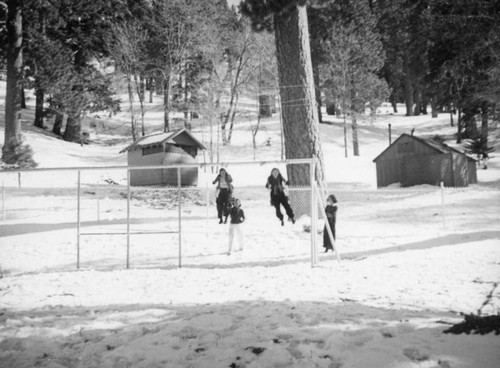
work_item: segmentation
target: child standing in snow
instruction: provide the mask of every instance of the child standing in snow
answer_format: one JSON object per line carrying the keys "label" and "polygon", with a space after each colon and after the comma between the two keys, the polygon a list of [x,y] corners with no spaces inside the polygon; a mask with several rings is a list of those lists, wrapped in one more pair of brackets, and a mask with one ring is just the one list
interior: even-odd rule
{"label": "child standing in snow", "polygon": [[243,235],[241,227],[241,224],[245,221],[245,217],[243,209],[241,208],[241,204],[240,200],[235,198],[234,201],[233,207],[231,208],[230,215],[229,241],[228,255],[230,255],[232,250],[234,235],[236,233],[238,238],[238,242],[240,246],[240,250],[243,250]]}
{"label": "child standing in snow", "polygon": [[223,217],[225,217],[224,223],[227,223],[228,212],[226,212],[233,192],[232,177],[227,172],[224,168],[221,168],[218,175],[213,182],[213,184],[217,184],[217,194],[216,203],[218,216],[219,220],[219,224],[223,224]]}
{"label": "child standing in snow", "polygon": [[[327,204],[325,208],[326,218],[327,216],[328,224],[332,232],[333,238],[336,241],[336,233],[335,228],[336,224],[337,202],[336,197],[332,194],[327,197]],[[334,250],[327,228],[325,223],[323,234],[323,246],[325,249],[325,254],[329,250]]]}

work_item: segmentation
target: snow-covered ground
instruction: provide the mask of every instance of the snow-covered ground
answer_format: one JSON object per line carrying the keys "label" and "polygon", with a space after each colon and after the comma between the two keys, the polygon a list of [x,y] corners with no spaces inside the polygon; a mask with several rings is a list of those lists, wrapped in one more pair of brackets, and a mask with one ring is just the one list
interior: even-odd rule
{"label": "snow-covered ground", "polygon": [[[329,192],[335,193],[339,201],[337,250],[341,261],[333,253],[320,254],[318,267],[311,267],[311,234],[304,231],[307,219],[280,227],[263,186],[271,167],[261,162],[280,159],[279,117],[265,119],[257,138],[257,151],[252,150],[251,121],[243,118],[236,124],[232,144],[221,148],[221,159],[234,177],[237,196],[241,199],[248,220],[244,224],[244,249],[227,256],[227,225],[218,225],[213,204],[213,173],[200,171],[200,191],[192,193],[182,206],[182,265],[179,269],[179,234],[164,232],[178,229],[178,208],[166,199],[168,191],[151,191],[147,200],[131,200],[131,232],[149,233],[131,235],[127,269],[126,235],[81,235],[80,240],[80,269],[76,268],[77,254],[76,171],[47,171],[21,174],[0,173],[0,182],[4,187],[0,219],[0,367],[398,367],[498,367],[500,363],[500,337],[494,334],[447,334],[442,331],[463,320],[463,313],[494,315],[500,312],[500,159],[495,151],[486,170],[478,170],[479,184],[463,188],[414,187],[376,190],[374,159],[388,144],[388,123],[392,128],[392,140],[414,128],[417,135],[451,137],[455,128],[450,127],[448,115],[404,117],[404,113],[385,114],[360,122],[361,156],[344,155],[342,120],[326,116],[321,132]],[[126,136],[127,112],[90,127],[91,145],[73,145],[24,123],[23,130],[40,168],[126,165],[126,156],[118,152],[129,143]],[[124,197],[124,171],[97,170],[82,173],[81,232],[125,232],[127,207]],[[161,128],[161,114],[154,107],[146,115],[150,132]],[[194,134],[207,140],[208,130],[195,122]],[[34,110],[31,104],[22,116],[29,122]],[[0,110],[4,110],[4,87],[0,85]],[[256,160],[256,166],[231,164]],[[0,119],[0,145],[3,141],[3,123]],[[321,252],[321,230],[315,239]],[[107,184],[110,178],[119,185]],[[204,203],[208,192],[209,206]]]}

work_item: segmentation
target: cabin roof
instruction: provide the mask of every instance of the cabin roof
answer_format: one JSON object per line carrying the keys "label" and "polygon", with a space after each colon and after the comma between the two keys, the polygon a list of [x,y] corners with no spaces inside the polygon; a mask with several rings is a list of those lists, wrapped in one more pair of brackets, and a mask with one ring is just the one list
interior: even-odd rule
{"label": "cabin roof", "polygon": [[170,144],[174,145],[177,144],[176,139],[177,138],[182,135],[186,135],[192,143],[191,145],[203,150],[207,149],[200,141],[194,137],[194,135],[184,128],[173,131],[169,132],[162,132],[153,134],[143,137],[121,150],[120,153],[151,147],[163,144]]}
{"label": "cabin roof", "polygon": [[460,151],[441,142],[428,138],[424,138],[411,135],[404,133],[399,137],[388,147],[377,156],[373,161],[374,163],[380,158],[394,145],[401,139],[404,137],[409,137],[414,140],[431,148],[440,154],[444,154],[452,152],[460,154],[465,156],[469,159],[475,161],[475,159]]}

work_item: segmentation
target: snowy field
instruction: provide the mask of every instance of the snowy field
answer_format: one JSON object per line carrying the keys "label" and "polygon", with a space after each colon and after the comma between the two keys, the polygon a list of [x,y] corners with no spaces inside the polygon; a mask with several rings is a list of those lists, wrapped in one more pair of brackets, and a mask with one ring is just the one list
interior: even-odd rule
{"label": "snowy field", "polygon": [[[342,121],[326,116],[321,129],[328,188],[340,200],[337,227],[339,261],[334,253],[320,254],[318,267],[311,267],[311,234],[304,231],[305,219],[281,227],[274,215],[264,184],[271,167],[260,162],[280,159],[279,117],[264,120],[257,138],[257,151],[251,149],[251,120],[243,119],[236,124],[232,144],[221,148],[221,158],[234,178],[236,190],[248,218],[244,225],[244,249],[227,256],[227,225],[218,225],[213,200],[215,174],[200,172],[200,190],[182,205],[182,265],[179,269],[178,233],[159,233],[178,227],[178,208],[162,201],[168,192],[156,192],[146,200],[131,200],[131,231],[149,233],[130,236],[129,265],[126,269],[126,235],[80,236],[80,268],[76,269],[76,172],[71,170],[16,174],[0,172],[0,184],[4,186],[0,227],[0,367],[298,367],[491,368],[500,366],[500,336],[493,334],[451,334],[443,332],[464,319],[463,314],[497,315],[500,311],[500,162],[497,147],[486,170],[478,170],[479,183],[465,188],[412,187],[376,190],[375,166],[372,161],[388,144],[387,125],[391,122],[393,139],[415,127],[417,135],[428,137],[439,134],[450,139],[456,128],[450,127],[448,115],[410,117],[383,112],[374,119],[360,121],[360,157],[344,156]],[[126,165],[126,156],[118,152],[130,142],[126,136],[126,111],[90,129],[92,144],[83,146],[63,142],[46,131],[38,130],[25,123],[23,129],[40,168]],[[127,223],[123,171],[98,170],[82,173],[81,232],[123,232]],[[161,129],[161,110],[152,108],[146,115],[150,131]],[[193,133],[206,139],[207,130],[195,123]],[[27,122],[32,118],[33,106],[22,112]],[[257,161],[255,166],[234,165],[236,161]],[[4,127],[0,119],[0,144],[3,144]],[[320,253],[322,233],[315,237]],[[498,138],[498,129],[491,133]]]}

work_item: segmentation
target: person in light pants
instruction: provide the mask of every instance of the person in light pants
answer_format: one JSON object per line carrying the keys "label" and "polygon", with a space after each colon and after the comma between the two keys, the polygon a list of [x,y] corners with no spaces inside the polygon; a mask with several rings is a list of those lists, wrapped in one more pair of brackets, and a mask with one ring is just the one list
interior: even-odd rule
{"label": "person in light pants", "polygon": [[243,233],[241,228],[242,224],[245,220],[244,210],[241,207],[241,203],[239,199],[235,198],[234,200],[234,204],[230,211],[230,217],[229,240],[229,244],[228,255],[230,255],[232,250],[233,243],[235,232],[237,236],[240,249],[238,250],[243,250]]}

